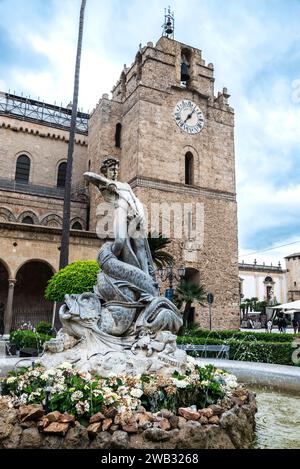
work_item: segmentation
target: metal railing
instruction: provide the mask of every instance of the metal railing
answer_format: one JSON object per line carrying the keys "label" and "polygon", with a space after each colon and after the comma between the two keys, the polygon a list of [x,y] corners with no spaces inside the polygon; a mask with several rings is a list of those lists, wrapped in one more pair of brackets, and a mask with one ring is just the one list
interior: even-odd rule
{"label": "metal railing", "polygon": [[[24,97],[18,96],[12,94],[0,92],[0,114],[8,116],[13,116],[34,122],[39,122],[44,123],[52,127],[64,129],[70,129],[72,109],[63,107],[62,106],[52,105],[39,101]],[[89,114],[78,111],[77,115],[76,132],[87,135],[88,131],[88,124],[90,116]]]}
{"label": "metal railing", "polygon": [[53,305],[45,301],[35,305],[24,307],[13,307],[13,313],[12,330],[16,330],[20,327],[25,323],[30,323],[35,327],[39,322],[44,321],[51,324],[52,322],[53,309]]}
{"label": "metal railing", "polygon": [[[17,182],[14,180],[6,178],[0,178],[0,190],[5,190],[27,194],[59,198],[63,199],[65,190],[64,188],[44,185],[40,185],[29,183],[26,184]],[[82,200],[88,198],[88,191],[85,182],[77,182],[72,187],[71,196],[72,200]]]}

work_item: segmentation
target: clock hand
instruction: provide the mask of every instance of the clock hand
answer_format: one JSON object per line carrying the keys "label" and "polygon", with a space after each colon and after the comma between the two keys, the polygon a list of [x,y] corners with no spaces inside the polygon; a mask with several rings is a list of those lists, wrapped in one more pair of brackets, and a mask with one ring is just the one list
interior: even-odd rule
{"label": "clock hand", "polygon": [[197,106],[195,106],[190,114],[189,113],[187,117],[184,122],[185,123],[186,123],[188,119],[189,120],[192,116],[195,111],[196,107]]}

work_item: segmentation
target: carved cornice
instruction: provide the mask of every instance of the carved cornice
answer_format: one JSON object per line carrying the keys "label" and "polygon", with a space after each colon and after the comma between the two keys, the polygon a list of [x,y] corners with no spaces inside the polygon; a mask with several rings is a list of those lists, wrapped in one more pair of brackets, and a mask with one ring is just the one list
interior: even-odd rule
{"label": "carved cornice", "polygon": [[[31,127],[26,127],[26,123],[22,120],[18,126],[14,123],[0,122],[0,127],[11,130],[15,132],[21,132],[41,137],[42,138],[47,138],[55,140],[59,140],[63,141],[67,143],[69,142],[68,133],[67,131],[65,135],[61,133],[56,133],[54,128],[52,132],[47,131],[43,131],[39,129],[29,128]],[[75,138],[75,143],[82,146],[88,146],[88,142],[86,138],[83,137],[79,138]],[[14,115],[14,121],[16,118]],[[39,125],[43,125],[40,122]]]}
{"label": "carved cornice", "polygon": [[193,186],[189,186],[184,184],[171,182],[164,180],[160,180],[152,178],[139,177],[135,177],[129,181],[129,183],[133,189],[139,187],[149,188],[166,192],[178,193],[188,195],[193,195],[198,196],[200,195],[211,198],[228,200],[236,202],[236,193],[234,193],[217,190],[201,187]]}

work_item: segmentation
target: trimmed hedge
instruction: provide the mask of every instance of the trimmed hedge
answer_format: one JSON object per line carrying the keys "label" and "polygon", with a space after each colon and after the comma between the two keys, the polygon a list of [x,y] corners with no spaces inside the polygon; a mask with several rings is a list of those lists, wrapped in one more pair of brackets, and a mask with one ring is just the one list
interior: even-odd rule
{"label": "trimmed hedge", "polygon": [[89,260],[87,261],[78,261],[71,264],[62,269],[53,275],[49,281],[45,293],[45,297],[47,300],[60,302],[64,301],[65,294],[81,294],[87,292],[93,292],[93,288],[97,281],[97,275],[100,269],[99,264],[93,260]]}
{"label": "trimmed hedge", "polygon": [[[178,344],[212,345],[229,345],[230,349],[229,358],[232,360],[267,363],[295,366],[295,365],[292,361],[292,355],[294,351],[291,342],[281,342],[249,341],[244,341],[233,339],[224,340],[201,337],[192,337],[185,336],[181,337],[178,337]],[[203,356],[203,352],[191,352],[196,356]]]}
{"label": "trimmed hedge", "polygon": [[37,351],[42,351],[44,342],[50,340],[52,336],[50,335],[34,332],[30,330],[18,330],[10,333],[10,342],[15,345],[18,350],[25,348],[31,348],[39,350]]}
{"label": "trimmed hedge", "polygon": [[300,338],[300,334],[295,335],[291,334],[268,333],[248,332],[227,330],[217,331],[212,331],[199,329],[186,329],[182,335],[183,337],[187,336],[190,337],[205,338],[223,340],[235,339],[237,340],[262,342],[282,343],[293,342],[296,336]]}
{"label": "trimmed hedge", "polygon": [[40,321],[37,325],[36,328],[36,332],[40,334],[52,335],[52,324],[48,323],[44,321]]}

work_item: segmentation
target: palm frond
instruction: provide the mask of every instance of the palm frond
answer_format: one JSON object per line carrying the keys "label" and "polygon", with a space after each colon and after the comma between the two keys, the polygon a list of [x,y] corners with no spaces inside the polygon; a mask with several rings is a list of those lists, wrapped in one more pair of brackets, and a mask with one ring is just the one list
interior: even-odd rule
{"label": "palm frond", "polygon": [[176,291],[176,295],[179,301],[186,303],[189,302],[193,303],[196,302],[204,306],[204,304],[207,300],[207,294],[203,286],[198,284],[193,283],[188,281],[184,281],[177,287]]}
{"label": "palm frond", "polygon": [[174,262],[174,257],[163,249],[171,243],[171,240],[160,233],[152,232],[148,232],[148,242],[150,250],[152,255],[153,261],[159,270],[160,269]]}

